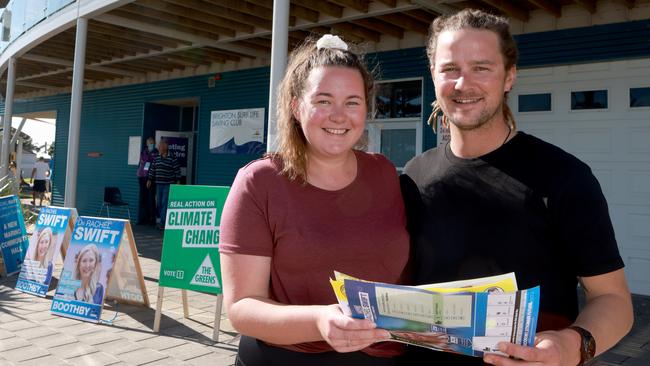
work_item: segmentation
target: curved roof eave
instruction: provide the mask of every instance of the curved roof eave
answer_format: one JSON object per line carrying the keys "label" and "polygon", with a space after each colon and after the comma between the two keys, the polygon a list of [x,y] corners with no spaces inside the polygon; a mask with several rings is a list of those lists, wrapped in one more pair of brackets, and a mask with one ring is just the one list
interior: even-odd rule
{"label": "curved roof eave", "polygon": [[77,1],[72,3],[55,13],[46,18],[23,34],[7,46],[0,56],[0,75],[6,69],[8,60],[12,57],[19,57],[41,43],[58,34],[74,26],[78,17],[83,17],[90,18],[126,4],[135,0],[93,0],[84,2]]}

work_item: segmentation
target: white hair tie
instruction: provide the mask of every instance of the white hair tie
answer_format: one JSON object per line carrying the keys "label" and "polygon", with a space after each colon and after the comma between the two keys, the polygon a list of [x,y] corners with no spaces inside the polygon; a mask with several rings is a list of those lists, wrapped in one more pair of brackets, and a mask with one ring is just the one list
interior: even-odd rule
{"label": "white hair tie", "polygon": [[341,49],[346,51],[348,50],[348,46],[342,39],[335,35],[329,34],[325,34],[317,41],[316,45],[317,49],[327,48],[328,49]]}

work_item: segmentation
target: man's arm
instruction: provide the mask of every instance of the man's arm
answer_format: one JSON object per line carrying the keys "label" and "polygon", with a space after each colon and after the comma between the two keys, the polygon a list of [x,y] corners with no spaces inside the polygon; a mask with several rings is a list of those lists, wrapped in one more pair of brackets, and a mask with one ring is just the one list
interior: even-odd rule
{"label": "man's arm", "polygon": [[36,173],[36,169],[35,166],[32,170],[31,176],[32,182]]}
{"label": "man's arm", "polygon": [[633,323],[633,311],[631,297],[623,268],[606,274],[589,277],[582,277],[581,281],[585,290],[587,303],[576,320],[575,324],[589,330],[596,340],[596,354],[600,354],[612,347],[629,332]]}
{"label": "man's arm", "polygon": [[[633,312],[631,298],[623,268],[609,273],[595,276],[580,278],[586,293],[586,303],[574,324],[588,330],[596,340],[596,355],[601,354],[613,346],[630,331],[633,321]],[[525,365],[529,363],[539,365],[577,365],[580,360],[580,345],[581,339],[578,333],[570,329],[564,329],[557,331],[548,331],[537,334],[535,347],[529,347],[506,343],[501,344],[499,349],[503,352],[521,360],[516,360],[496,355],[488,355],[484,357],[485,362],[497,365]]]}

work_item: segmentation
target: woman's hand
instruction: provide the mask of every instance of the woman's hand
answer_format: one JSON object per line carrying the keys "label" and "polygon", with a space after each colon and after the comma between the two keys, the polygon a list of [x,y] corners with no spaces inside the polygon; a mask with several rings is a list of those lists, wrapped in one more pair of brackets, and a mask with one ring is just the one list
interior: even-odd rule
{"label": "woman's hand", "polygon": [[317,318],[317,327],[324,340],[338,352],[351,352],[363,349],[377,342],[389,340],[390,336],[388,331],[381,329],[377,329],[375,324],[367,320],[356,319],[345,315],[337,304],[327,306],[323,307]]}

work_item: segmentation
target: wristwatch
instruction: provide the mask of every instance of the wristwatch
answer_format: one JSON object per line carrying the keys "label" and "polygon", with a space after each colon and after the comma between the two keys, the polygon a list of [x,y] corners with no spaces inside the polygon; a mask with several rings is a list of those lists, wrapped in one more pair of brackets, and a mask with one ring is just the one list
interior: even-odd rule
{"label": "wristwatch", "polygon": [[594,338],[591,333],[587,330],[583,328],[578,326],[573,325],[566,328],[576,331],[581,337],[580,356],[580,363],[576,366],[581,366],[585,364],[594,358],[595,353],[596,349],[596,343]]}

